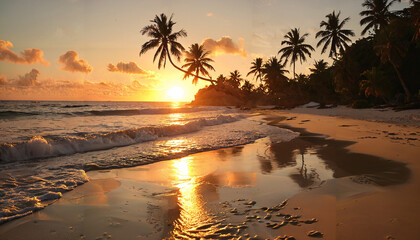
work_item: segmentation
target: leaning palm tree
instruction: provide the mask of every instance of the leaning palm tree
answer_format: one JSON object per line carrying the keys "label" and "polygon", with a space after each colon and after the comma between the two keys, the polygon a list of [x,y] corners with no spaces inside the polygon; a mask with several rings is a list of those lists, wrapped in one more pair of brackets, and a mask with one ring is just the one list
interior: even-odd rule
{"label": "leaning palm tree", "polygon": [[286,44],[287,46],[279,50],[278,54],[282,53],[281,59],[286,58],[285,65],[289,58],[292,66],[293,64],[293,79],[296,75],[295,70],[295,62],[299,59],[301,63],[306,60],[306,55],[311,56],[311,52],[309,51],[314,51],[314,48],[310,45],[304,44],[305,38],[309,35],[306,33],[301,36],[298,28],[296,28],[291,30],[283,37],[287,40],[282,41],[282,45]]}
{"label": "leaning palm tree", "polygon": [[390,6],[396,2],[400,2],[400,0],[365,0],[362,4],[363,8],[364,7],[368,9],[359,13],[363,17],[360,22],[360,25],[366,25],[364,29],[362,30],[361,34],[363,35],[369,30],[373,28],[376,33],[382,26],[384,26],[388,24],[393,15],[389,10]]}
{"label": "leaning palm tree", "polygon": [[[146,35],[152,38],[152,39],[142,45],[142,48],[139,54],[140,56],[150,50],[154,48],[158,48],[154,56],[153,61],[155,61],[159,56],[158,65],[159,69],[166,66],[166,60],[168,59],[173,66],[177,69],[185,73],[189,73],[181,68],[175,65],[170,55],[174,55],[179,62],[182,54],[185,49],[178,41],[177,43],[178,38],[188,36],[185,30],[181,30],[177,32],[173,32],[173,27],[176,23],[172,21],[172,15],[169,19],[163,12],[160,16],[156,15],[152,21],[151,19],[152,24],[145,27],[139,32],[143,35]],[[208,81],[214,84],[214,80],[205,78],[194,74],[190,72],[189,74],[202,80]]]}
{"label": "leaning palm tree", "polygon": [[[210,77],[209,73],[206,69],[214,70],[212,71],[216,70],[208,63],[213,61],[211,58],[207,58],[211,51],[205,51],[203,45],[199,45],[196,43],[197,44],[192,44],[188,51],[184,52],[186,56],[184,60],[187,63],[182,66],[182,68],[188,68],[186,73],[185,74],[183,79],[187,79],[191,76],[195,76],[194,77],[192,81],[193,84],[197,84],[199,75],[200,73],[206,76]],[[195,75],[192,75],[192,73],[195,73]]]}
{"label": "leaning palm tree", "polygon": [[344,20],[340,22],[339,18],[341,11],[336,14],[334,10],[331,14],[326,15],[327,21],[322,21],[320,24],[320,28],[325,28],[324,30],[320,30],[316,35],[316,38],[321,37],[320,41],[317,44],[317,48],[323,44],[322,53],[324,53],[330,45],[330,50],[329,57],[333,58],[336,57],[348,47],[347,42],[352,43],[348,36],[354,36],[354,31],[346,29],[342,29],[345,23],[351,19],[348,17],[344,19]]}
{"label": "leaning palm tree", "polygon": [[263,67],[263,59],[261,58],[257,58],[251,63],[252,65],[250,69],[252,70],[245,76],[250,76],[248,75],[253,74],[257,81],[259,79],[261,81],[262,81]]}

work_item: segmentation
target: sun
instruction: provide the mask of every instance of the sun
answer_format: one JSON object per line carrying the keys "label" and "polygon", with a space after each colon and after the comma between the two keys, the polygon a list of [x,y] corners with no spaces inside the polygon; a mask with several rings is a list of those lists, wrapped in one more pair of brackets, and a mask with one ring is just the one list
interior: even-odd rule
{"label": "sun", "polygon": [[170,99],[175,100],[179,100],[183,98],[184,96],[184,90],[180,87],[176,86],[171,88],[167,91],[167,95]]}

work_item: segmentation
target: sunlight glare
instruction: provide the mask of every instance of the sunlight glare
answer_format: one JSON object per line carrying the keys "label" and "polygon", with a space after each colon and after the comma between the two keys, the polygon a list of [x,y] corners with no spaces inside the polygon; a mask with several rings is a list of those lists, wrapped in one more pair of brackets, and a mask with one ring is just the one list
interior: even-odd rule
{"label": "sunlight glare", "polygon": [[171,88],[167,91],[168,98],[169,97],[173,100],[179,100],[183,98],[184,96],[184,90],[180,87],[176,86]]}

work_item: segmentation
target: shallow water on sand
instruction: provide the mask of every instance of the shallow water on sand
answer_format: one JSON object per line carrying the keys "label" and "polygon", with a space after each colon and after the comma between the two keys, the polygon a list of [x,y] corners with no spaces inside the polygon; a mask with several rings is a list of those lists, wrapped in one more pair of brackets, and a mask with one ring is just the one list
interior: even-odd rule
{"label": "shallow water on sand", "polygon": [[[149,182],[169,187],[175,190],[162,193],[155,193],[155,196],[166,196],[172,207],[167,212],[168,238],[172,239],[195,238],[229,238],[257,234],[257,230],[246,225],[252,222],[256,224],[267,225],[266,232],[269,236],[274,237],[278,235],[278,224],[313,224],[312,218],[317,216],[305,216],[300,219],[290,219],[287,214],[283,216],[284,211],[293,213],[293,209],[287,209],[287,199],[302,191],[318,187],[330,179],[348,176],[353,176],[353,180],[360,184],[372,183],[378,185],[386,185],[397,184],[405,182],[409,176],[407,168],[402,164],[367,155],[351,153],[344,149],[350,142],[327,140],[322,136],[304,133],[300,136],[288,142],[274,143],[268,138],[259,139],[255,143],[224,149],[192,155],[182,158],[139,167],[114,170],[107,172],[92,172],[88,174],[93,178],[113,178],[144,182]],[[355,164],[348,164],[350,160]]]}

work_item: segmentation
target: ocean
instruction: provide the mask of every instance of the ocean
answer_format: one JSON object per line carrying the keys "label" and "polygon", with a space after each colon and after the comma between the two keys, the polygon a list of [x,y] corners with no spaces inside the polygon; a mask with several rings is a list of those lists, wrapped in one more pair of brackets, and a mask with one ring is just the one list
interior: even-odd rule
{"label": "ocean", "polygon": [[268,136],[272,142],[289,141],[299,134],[289,130],[267,125],[262,116],[228,107],[194,107],[181,103],[143,102],[99,102],[1,101],[0,106],[0,224],[29,214],[46,206],[56,199],[61,198],[63,193],[67,192],[88,181],[86,171],[91,170],[130,167],[182,157],[194,153],[247,144]]}

